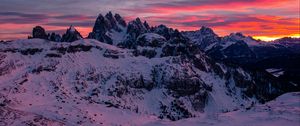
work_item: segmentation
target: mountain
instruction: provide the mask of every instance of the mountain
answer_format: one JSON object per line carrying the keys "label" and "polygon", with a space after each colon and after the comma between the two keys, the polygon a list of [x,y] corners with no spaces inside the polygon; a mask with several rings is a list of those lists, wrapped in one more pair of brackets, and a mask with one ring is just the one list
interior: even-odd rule
{"label": "mountain", "polygon": [[[134,50],[123,49],[94,40],[80,40],[70,43],[63,43],[51,42],[39,39],[31,39],[29,40],[21,40],[5,43],[1,43],[0,49],[1,55],[0,75],[1,105],[10,109],[29,113],[38,114],[43,118],[70,125],[77,123],[84,125],[88,125],[104,123],[104,120],[96,120],[93,114],[95,109],[101,110],[104,106],[125,110],[145,115],[152,115],[162,119],[177,120],[196,116],[204,112],[211,113],[209,112],[220,113],[250,107],[254,104],[271,100],[285,92],[284,86],[288,86],[277,82],[271,77],[264,73],[253,72],[245,70],[239,67],[229,66],[219,63],[215,63],[198,50],[186,44],[186,50],[192,54],[184,53],[180,50],[151,59],[143,56],[134,56],[132,52]],[[176,43],[171,45],[176,47]]]}
{"label": "mountain", "polygon": [[108,13],[104,16],[101,14],[100,13],[95,22],[95,24],[93,28],[93,31],[89,34],[88,38],[93,39],[94,39],[110,44],[115,44],[120,43],[122,38],[123,38],[124,34],[126,31],[126,27],[127,25],[124,19],[118,14],[113,15],[110,11],[109,13]]}
{"label": "mountain", "polygon": [[40,26],[37,26],[33,28],[32,34],[32,38],[36,38],[47,39],[48,37],[46,33],[44,28]]}
{"label": "mountain", "polygon": [[[224,113],[220,115],[204,115],[200,117],[185,119],[174,122],[164,122],[157,120],[153,121],[149,121],[144,125],[174,126],[181,126],[185,125],[194,126],[200,126],[198,125],[205,126],[241,126],[245,125],[266,126],[281,126],[283,125],[296,126],[300,123],[299,121],[300,119],[298,115],[299,111],[299,98],[300,94],[299,93],[289,93],[285,94],[266,104],[254,106],[253,108],[246,110],[239,110],[231,112]],[[142,124],[137,124],[140,125]]]}
{"label": "mountain", "polygon": [[220,37],[216,34],[215,34],[213,30],[207,27],[202,26],[200,30],[185,32],[183,32],[184,35],[189,37],[190,40],[194,43],[198,45],[199,45],[199,47],[203,50],[205,50],[209,45],[214,44],[219,42],[221,37]]}
{"label": "mountain", "polygon": [[[120,15],[109,12],[104,17],[101,13],[97,18],[93,30],[85,40],[72,25],[62,37],[55,33],[47,35],[42,27],[35,28],[33,38],[0,43],[0,112],[1,124],[8,125],[192,125],[201,124],[206,125],[215,124],[219,122],[225,125],[235,123],[239,125],[255,121],[255,123],[261,122],[271,125],[273,121],[264,121],[251,117],[257,114],[272,115],[262,118],[283,122],[277,124],[295,124],[299,122],[296,111],[290,107],[298,107],[297,100],[288,103],[285,98],[295,99],[300,93],[292,93],[281,96],[277,103],[276,98],[285,93],[299,90],[299,85],[272,75],[271,73],[278,75],[281,71],[270,69],[266,71],[244,66],[252,63],[252,56],[257,59],[271,55],[276,55],[261,52],[261,47],[277,49],[277,46],[266,44],[251,37],[236,33],[220,38],[212,29],[205,27],[193,32],[184,32],[162,25],[152,27],[146,22],[138,18],[127,23]],[[287,122],[282,116],[286,114],[292,115]],[[288,45],[282,45],[282,48],[286,49]],[[234,122],[228,122],[229,119],[233,118]]]}
{"label": "mountain", "polygon": [[82,39],[83,38],[80,33],[76,30],[74,26],[71,25],[67,30],[65,34],[64,33],[61,39],[62,42],[71,42]]}
{"label": "mountain", "polygon": [[39,26],[34,27],[33,29],[32,36],[28,37],[30,39],[38,38],[47,40],[57,42],[72,42],[78,40],[83,39],[82,35],[77,31],[75,27],[71,25],[62,36],[60,34],[54,33],[55,32],[49,33],[47,34],[45,29],[43,27]]}
{"label": "mountain", "polygon": [[[253,39],[251,36],[245,36],[241,33],[233,33],[227,36],[222,37],[221,36],[219,40],[211,39],[216,37],[215,33],[211,32],[213,30],[206,30],[210,32],[203,33],[200,29],[200,31],[183,32],[184,35],[189,38],[193,42],[203,49],[206,54],[212,58],[217,61],[231,63],[250,69],[261,70],[269,72],[271,70],[276,70],[282,74],[274,76],[279,78],[281,80],[296,84],[299,90],[300,88],[300,68],[298,64],[300,63],[299,59],[300,55],[300,43],[299,38],[284,38],[276,40],[272,42],[265,42],[258,40]],[[213,36],[203,42],[202,40],[208,36]],[[206,43],[211,43],[209,45]],[[206,45],[204,47],[201,45]],[[209,33],[209,35],[206,34]]]}

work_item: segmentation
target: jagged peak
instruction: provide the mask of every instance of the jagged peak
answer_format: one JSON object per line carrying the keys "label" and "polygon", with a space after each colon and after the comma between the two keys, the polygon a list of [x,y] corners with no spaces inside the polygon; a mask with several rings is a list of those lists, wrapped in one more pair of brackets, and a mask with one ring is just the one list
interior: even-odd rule
{"label": "jagged peak", "polygon": [[143,25],[148,29],[150,29],[150,27],[147,21],[144,21]]}
{"label": "jagged peak", "polygon": [[106,15],[106,16],[113,17],[113,15],[111,11],[109,11]]}
{"label": "jagged peak", "polygon": [[68,31],[73,32],[77,31],[75,27],[73,25],[69,25],[71,26],[68,28]]}
{"label": "jagged peak", "polygon": [[124,17],[121,17],[121,15],[117,13],[115,13],[114,17],[119,24],[124,27],[128,26],[127,25],[126,21],[122,18]]}
{"label": "jagged peak", "polygon": [[129,22],[130,27],[139,27],[140,29],[149,30],[150,28],[149,24],[145,21],[144,20],[144,24],[138,16],[135,20]]}
{"label": "jagged peak", "polygon": [[138,23],[142,23],[140,18],[138,17],[134,20]]}
{"label": "jagged peak", "polygon": [[36,38],[47,39],[48,37],[46,33],[46,30],[41,26],[37,26],[33,28],[32,33],[32,38]]}
{"label": "jagged peak", "polygon": [[156,27],[167,28],[169,28],[165,25],[161,24]]}
{"label": "jagged peak", "polygon": [[104,17],[101,13],[97,15],[99,16],[96,18],[104,18]]}
{"label": "jagged peak", "polygon": [[109,20],[111,23],[112,21],[115,22],[116,20],[113,15],[111,11],[109,11],[105,16],[105,18]]}
{"label": "jagged peak", "polygon": [[237,33],[232,33],[228,36],[236,36],[244,38],[247,36],[243,35],[243,33],[239,32],[235,32]]}
{"label": "jagged peak", "polygon": [[104,16],[100,13],[97,18],[96,20],[99,21],[100,20],[104,20]]}
{"label": "jagged peak", "polygon": [[212,29],[208,27],[204,26],[203,25],[200,29],[201,34],[207,34],[205,35],[209,34],[216,35]]}
{"label": "jagged peak", "polygon": [[63,34],[61,41],[66,42],[71,42],[84,38],[82,36],[76,29],[72,24],[67,30],[65,34]]}
{"label": "jagged peak", "polygon": [[116,15],[114,15],[116,19],[118,18],[122,18],[120,14],[116,13],[114,14]]}

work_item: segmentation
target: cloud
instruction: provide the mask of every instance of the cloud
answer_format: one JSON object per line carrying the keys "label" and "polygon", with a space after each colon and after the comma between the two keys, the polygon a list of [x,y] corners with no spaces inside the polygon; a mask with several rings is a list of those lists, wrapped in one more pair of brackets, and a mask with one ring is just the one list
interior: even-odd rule
{"label": "cloud", "polygon": [[20,27],[22,28],[22,32],[26,30],[31,31],[32,27],[39,25],[45,25],[47,30],[57,30],[61,32],[67,27],[72,24],[86,34],[91,30],[96,17],[100,13],[104,14],[110,11],[120,13],[128,21],[135,19],[137,17],[147,20],[150,24],[154,25],[165,24],[171,27],[180,29],[181,30],[196,30],[203,25],[211,27],[218,33],[222,35],[228,34],[231,32],[243,32],[247,34],[256,36],[260,35],[269,36],[280,35],[299,34],[299,14],[300,16],[299,5],[300,0],[162,0],[158,1],[150,0],[86,0],[70,0],[66,1],[56,0],[46,0],[48,1],[32,0],[27,1],[21,0],[2,0],[0,6],[0,39],[3,39],[2,31],[6,31],[20,33]]}
{"label": "cloud", "polygon": [[203,26],[211,27],[216,30],[218,34],[222,35],[226,35],[232,32],[241,32],[245,33],[249,35],[259,35],[263,34],[268,35],[289,35],[295,33],[300,30],[299,22],[299,18],[289,18],[277,16],[267,15],[263,15],[241,14],[233,14],[229,16],[219,15],[207,15],[203,16],[195,15],[190,15],[156,16],[152,16],[144,18],[152,23],[150,24],[158,25],[161,23],[165,24],[171,27],[177,28],[183,30],[196,30]]}
{"label": "cloud", "polygon": [[66,20],[70,20],[73,21],[71,20],[75,21],[74,20],[78,21],[89,20],[93,20],[97,18],[94,16],[79,15],[61,15],[59,16],[55,16],[52,18]]}
{"label": "cloud", "polygon": [[50,20],[54,22],[59,21],[63,21],[67,22],[74,21],[91,21],[95,19],[95,16],[78,15],[73,14],[69,15],[65,15],[43,14],[34,14],[30,13],[12,12],[0,12],[0,23],[14,23],[18,24],[25,23],[23,24],[34,23],[42,23]]}
{"label": "cloud", "polygon": [[43,25],[56,26],[68,26],[72,25],[76,27],[78,26],[81,27],[93,27],[94,23],[92,22],[82,21],[84,22],[58,22],[50,23],[46,23]]}

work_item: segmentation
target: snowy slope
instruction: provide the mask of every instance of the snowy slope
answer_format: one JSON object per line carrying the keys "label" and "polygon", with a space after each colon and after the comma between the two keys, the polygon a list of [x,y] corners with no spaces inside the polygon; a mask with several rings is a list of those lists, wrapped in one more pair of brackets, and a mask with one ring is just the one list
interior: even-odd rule
{"label": "snowy slope", "polygon": [[145,124],[144,126],[149,126],[153,125],[158,126],[180,126],[184,125],[195,126],[225,126],[284,126],[282,125],[291,126],[300,126],[300,92],[295,92],[293,93],[288,93],[283,95],[279,97],[275,100],[268,103],[262,105],[258,105],[248,109],[249,110],[239,110],[231,112],[219,114],[209,115],[210,114],[205,114],[200,117],[181,120],[176,122],[160,121],[156,121]]}
{"label": "snowy slope", "polygon": [[[4,113],[17,113],[17,117],[24,121],[16,122],[17,118],[3,120],[2,123],[17,123],[23,126],[27,122],[32,122],[41,121],[49,125],[55,124],[74,125],[134,125],[150,124],[154,121],[165,120],[180,120],[185,118],[200,117],[204,114],[212,115],[225,112],[229,112],[240,109],[244,109],[263,100],[269,100],[282,92],[275,83],[266,77],[261,77],[266,80],[255,79],[256,75],[240,68],[231,67],[218,63],[213,62],[202,53],[196,54],[193,59],[188,59],[181,56],[170,56],[151,58],[151,59],[141,56],[134,56],[131,49],[123,49],[91,39],[80,40],[70,43],[60,43],[37,39],[31,39],[29,40],[21,40],[10,42],[0,43],[0,111],[7,111]],[[0,115],[4,118],[6,114]],[[37,116],[42,118],[35,119]]]}

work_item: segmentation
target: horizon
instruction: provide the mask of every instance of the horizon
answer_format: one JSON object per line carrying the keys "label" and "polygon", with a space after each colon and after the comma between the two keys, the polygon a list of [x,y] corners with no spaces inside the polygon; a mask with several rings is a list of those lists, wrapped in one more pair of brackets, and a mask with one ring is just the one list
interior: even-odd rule
{"label": "horizon", "polygon": [[[103,0],[99,1],[95,0],[83,1],[78,0],[64,1],[48,1],[44,2],[34,0],[25,2],[20,0],[4,0],[0,6],[1,9],[0,14],[0,40],[6,40],[25,39],[32,33],[32,28],[39,25],[45,28],[47,32],[55,32],[60,34],[64,33],[69,26],[73,25],[83,36],[87,36],[92,30],[93,26],[98,14],[105,14],[110,11],[114,13],[118,13],[128,22],[138,17],[148,22],[152,26],[163,24],[169,27],[177,29],[181,31],[188,31],[197,30],[204,26],[212,28],[217,35],[221,36],[225,36],[233,33],[240,32],[248,36],[265,41],[269,41],[285,37],[294,37],[299,38],[300,20],[299,4],[300,0],[264,0],[244,1],[238,0],[228,1],[224,0],[208,1],[200,1],[194,0],[186,1],[178,0],[156,1],[133,1]],[[115,4],[117,1],[119,4]]]}

